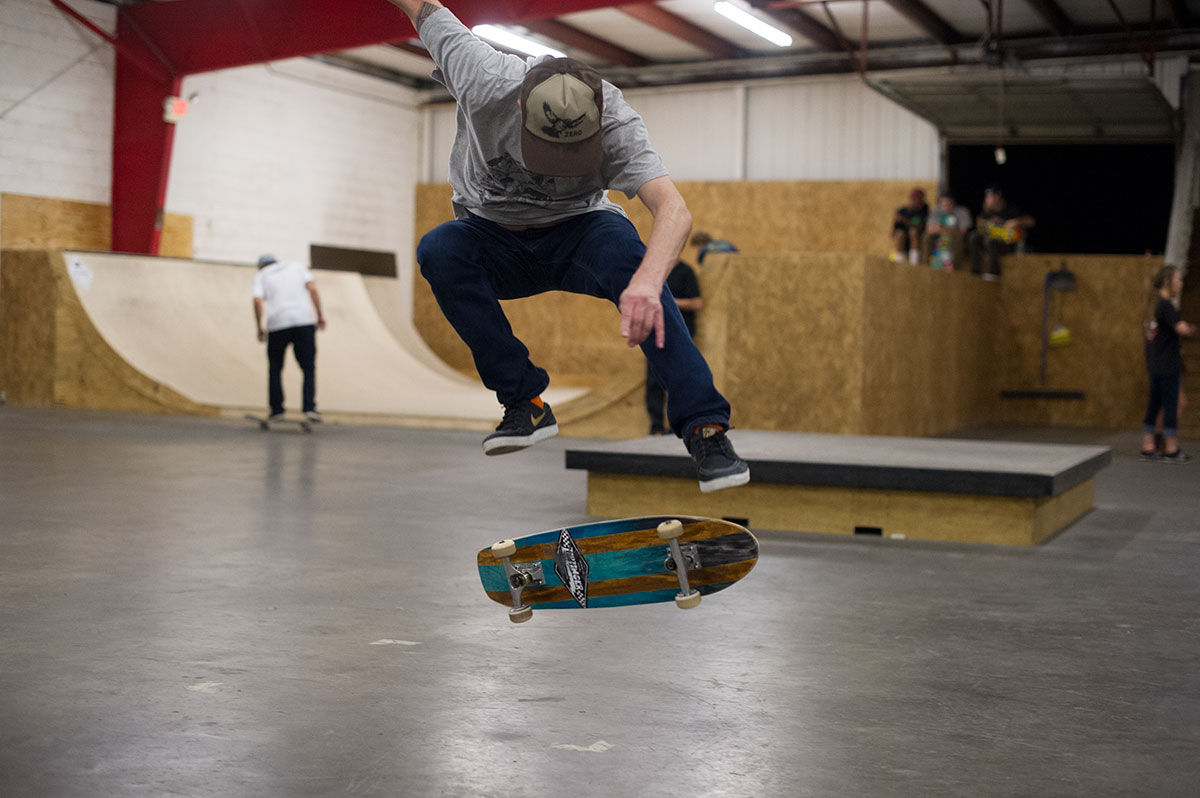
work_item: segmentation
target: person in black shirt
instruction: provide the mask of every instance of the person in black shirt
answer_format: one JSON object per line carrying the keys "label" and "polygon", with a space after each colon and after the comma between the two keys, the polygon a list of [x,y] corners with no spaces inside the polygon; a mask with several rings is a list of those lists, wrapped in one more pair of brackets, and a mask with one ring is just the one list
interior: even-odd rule
{"label": "person in black shirt", "polygon": [[[1158,292],[1158,300],[1154,309],[1153,339],[1149,341],[1147,349],[1147,362],[1150,378],[1149,399],[1143,428],[1144,434],[1141,454],[1144,459],[1156,459],[1164,462],[1183,463],[1189,462],[1191,458],[1178,449],[1177,426],[1178,403],[1183,367],[1179,338],[1193,336],[1197,327],[1180,319],[1179,313],[1172,301],[1180,295],[1183,284],[1182,275],[1175,266],[1164,266],[1153,278],[1152,285]],[[1160,456],[1156,450],[1154,436],[1156,418],[1161,409],[1163,416],[1164,451]]]}
{"label": "person in black shirt", "polygon": [[914,266],[918,263],[921,244],[929,217],[929,210],[924,191],[918,187],[911,190],[909,203],[899,208],[894,215],[892,236],[895,252],[894,260],[904,262],[907,253],[907,261]]}
{"label": "person in black shirt", "polygon": [[[985,190],[983,207],[976,220],[977,229],[968,236],[968,247],[970,254],[973,274],[982,274],[985,279],[996,280],[1000,277],[1002,256],[1014,252],[1028,229],[1035,225],[1035,219],[1007,201],[999,187],[991,186]],[[986,253],[988,260],[988,271],[983,273],[983,260]]]}
{"label": "person in black shirt", "polygon": [[[702,304],[699,282],[693,269],[685,261],[679,261],[668,276],[666,283],[680,310],[686,327],[691,337],[695,338],[695,317]],[[666,392],[657,379],[647,361],[645,400],[646,409],[650,417],[650,435],[666,435],[668,428],[663,419],[666,403]]]}

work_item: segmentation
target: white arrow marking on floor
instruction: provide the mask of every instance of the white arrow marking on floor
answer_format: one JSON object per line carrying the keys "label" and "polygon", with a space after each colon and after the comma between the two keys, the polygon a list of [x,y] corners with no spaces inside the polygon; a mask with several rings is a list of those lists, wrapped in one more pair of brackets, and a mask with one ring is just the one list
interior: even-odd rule
{"label": "white arrow marking on floor", "polygon": [[392,639],[379,639],[368,644],[371,645],[390,645],[413,646],[421,645],[421,642]]}
{"label": "white arrow marking on floor", "polygon": [[556,749],[585,752],[603,753],[614,747],[613,744],[600,740],[588,746],[581,746],[572,744],[560,743],[553,744],[549,747]]}

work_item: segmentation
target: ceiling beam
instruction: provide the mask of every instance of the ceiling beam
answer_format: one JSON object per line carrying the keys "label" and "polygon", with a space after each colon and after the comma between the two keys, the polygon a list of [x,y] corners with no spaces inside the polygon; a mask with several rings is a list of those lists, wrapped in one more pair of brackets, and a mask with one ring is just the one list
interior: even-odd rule
{"label": "ceiling beam", "polygon": [[1072,27],[1072,22],[1055,0],[1026,0],[1027,4],[1032,8],[1053,31],[1057,36],[1065,37],[1070,34]]}
{"label": "ceiling beam", "polygon": [[761,13],[808,39],[820,49],[830,52],[843,52],[845,43],[835,32],[804,11],[791,7],[775,7],[773,0],[749,0],[750,5]]}
{"label": "ceiling beam", "polygon": [[964,40],[963,35],[955,29],[945,20],[920,0],[886,0],[887,4],[923,31],[931,38],[940,44],[947,45],[958,43]]}
{"label": "ceiling beam", "polygon": [[592,35],[570,25],[551,19],[526,21],[521,24],[531,31],[576,49],[586,52],[614,65],[631,67],[644,66],[650,63],[648,59],[605,40]]}
{"label": "ceiling beam", "polygon": [[726,40],[652,3],[620,5],[618,9],[629,16],[689,43],[705,51],[714,58],[721,59],[737,58],[743,54],[740,48]]}

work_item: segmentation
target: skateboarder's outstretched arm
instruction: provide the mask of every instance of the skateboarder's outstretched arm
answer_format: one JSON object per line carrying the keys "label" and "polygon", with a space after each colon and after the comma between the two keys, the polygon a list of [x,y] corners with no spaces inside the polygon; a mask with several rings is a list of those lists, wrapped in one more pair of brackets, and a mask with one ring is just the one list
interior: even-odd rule
{"label": "skateboarder's outstretched arm", "polygon": [[636,194],[654,217],[653,227],[642,262],[620,297],[621,332],[630,347],[639,345],[653,332],[656,347],[661,349],[666,344],[660,296],[667,276],[678,261],[692,224],[692,218],[684,200],[672,180],[667,175],[647,181]]}
{"label": "skateboarder's outstretched arm", "polygon": [[405,11],[412,21],[415,29],[419,30],[420,21],[439,8],[445,7],[437,0],[386,0],[390,3]]}

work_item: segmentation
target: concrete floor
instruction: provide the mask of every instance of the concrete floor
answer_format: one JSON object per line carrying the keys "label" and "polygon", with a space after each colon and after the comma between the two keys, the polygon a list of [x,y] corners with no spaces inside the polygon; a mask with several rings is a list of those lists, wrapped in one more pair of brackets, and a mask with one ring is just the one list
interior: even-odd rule
{"label": "concrete floor", "polygon": [[854,796],[1196,796],[1200,786],[1200,464],[1175,467],[1137,462],[1135,434],[985,430],[988,437],[1112,445],[1115,462],[1097,477],[1097,510],[1042,548],[1012,549],[762,532],[762,560],[746,580],[685,614],[669,604],[590,612],[543,612],[519,627],[483,595],[475,570],[475,551],[493,541],[584,519],[584,473],[563,469],[564,439],[503,459],[482,456],[477,433],[327,426],[310,436],[223,421],[0,408],[0,796]]}

